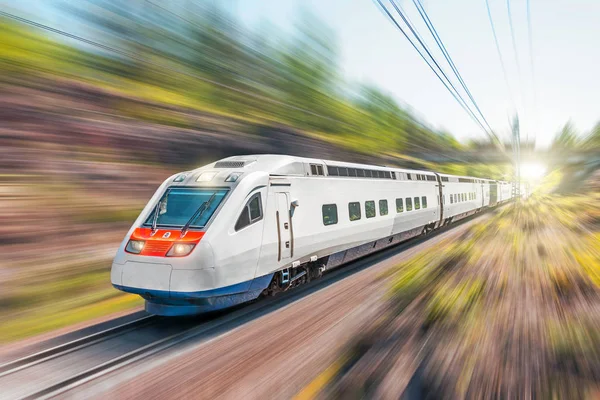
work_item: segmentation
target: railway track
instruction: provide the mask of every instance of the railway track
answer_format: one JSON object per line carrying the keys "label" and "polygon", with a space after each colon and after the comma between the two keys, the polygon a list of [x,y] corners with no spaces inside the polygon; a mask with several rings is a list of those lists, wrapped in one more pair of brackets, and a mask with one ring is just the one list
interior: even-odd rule
{"label": "railway track", "polygon": [[[232,310],[194,319],[176,320],[160,317],[148,316],[20,358],[0,366],[0,386],[3,399],[45,399],[58,397],[84,384],[116,372],[142,360],[187,342],[199,343],[232,330],[251,320],[288,305],[300,298],[330,285],[346,277],[427,240],[429,236],[416,238],[350,263],[344,267],[325,274],[323,278],[272,298],[264,299]],[[451,229],[443,228],[430,236],[434,236]],[[465,219],[453,227],[459,226],[477,216]]]}
{"label": "railway track", "polygon": [[20,358],[0,365],[0,378],[20,371],[33,366],[84,348],[116,336],[133,330],[151,323],[158,318],[149,315],[135,320],[112,327],[90,335],[67,342]]}

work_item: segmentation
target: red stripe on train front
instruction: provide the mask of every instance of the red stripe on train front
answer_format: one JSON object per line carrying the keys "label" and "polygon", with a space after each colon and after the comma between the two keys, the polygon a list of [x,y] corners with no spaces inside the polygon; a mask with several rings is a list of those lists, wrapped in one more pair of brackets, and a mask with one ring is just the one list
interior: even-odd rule
{"label": "red stripe on train front", "polygon": [[144,240],[145,244],[143,250],[138,254],[145,256],[153,256],[164,257],[175,242],[180,243],[190,243],[197,244],[205,234],[205,232],[193,231],[188,231],[182,238],[180,229],[158,229],[152,234],[151,228],[145,228],[136,228],[132,234],[129,240]]}

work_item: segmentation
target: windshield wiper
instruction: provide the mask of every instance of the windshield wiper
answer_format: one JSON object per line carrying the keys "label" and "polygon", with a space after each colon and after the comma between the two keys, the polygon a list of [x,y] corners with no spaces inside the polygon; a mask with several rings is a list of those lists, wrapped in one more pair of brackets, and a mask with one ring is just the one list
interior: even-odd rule
{"label": "windshield wiper", "polygon": [[215,191],[208,200],[201,205],[187,222],[183,227],[181,231],[181,236],[179,237],[183,237],[186,233],[190,226],[192,222],[201,217],[203,214],[209,207],[211,203],[215,197],[217,193],[216,191]]}
{"label": "windshield wiper", "polygon": [[157,226],[157,221],[160,213],[160,209],[164,200],[166,200],[167,197],[170,191],[170,187],[161,198],[156,207],[151,227],[151,231],[153,234],[156,230]]}
{"label": "windshield wiper", "polygon": [[162,203],[162,198],[158,203],[156,207],[152,223],[151,231],[153,234],[156,230],[156,227],[159,214]]}

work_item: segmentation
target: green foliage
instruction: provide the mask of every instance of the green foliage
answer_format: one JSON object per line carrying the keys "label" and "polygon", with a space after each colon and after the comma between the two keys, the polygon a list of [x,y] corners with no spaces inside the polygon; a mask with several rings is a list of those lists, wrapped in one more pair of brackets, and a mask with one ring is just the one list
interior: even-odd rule
{"label": "green foliage", "polygon": [[[256,32],[242,25],[216,4],[202,6],[192,2],[186,5],[190,12],[184,15],[182,7],[158,7],[148,4],[132,13],[118,2],[106,1],[96,5],[93,10],[83,4],[75,3],[63,10],[89,28],[88,32],[100,31],[102,35],[86,37],[119,52],[101,51],[96,47],[85,45],[1,18],[0,43],[0,80],[18,80],[25,86],[29,77],[80,80],[154,101],[201,109],[251,120],[264,119],[271,122],[288,124],[360,152],[390,154],[409,151],[441,151],[460,148],[455,139],[447,133],[438,133],[427,127],[399,105],[392,97],[373,86],[361,85],[353,95],[341,77],[334,35],[324,24],[308,14],[303,14],[297,22],[294,33],[286,35],[272,27]],[[169,115],[150,115],[139,110],[123,110],[124,115],[183,127],[187,123]]]}

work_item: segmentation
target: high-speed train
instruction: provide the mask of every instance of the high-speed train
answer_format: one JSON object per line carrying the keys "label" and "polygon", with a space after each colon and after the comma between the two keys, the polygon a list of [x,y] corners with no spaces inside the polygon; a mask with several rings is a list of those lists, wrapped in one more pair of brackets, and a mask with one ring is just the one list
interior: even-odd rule
{"label": "high-speed train", "polygon": [[323,272],[373,252],[425,233],[512,198],[511,183],[423,171],[278,155],[250,155],[229,157],[194,170],[173,175],[163,182],[134,223],[121,244],[112,264],[111,281],[116,289],[143,296],[148,313],[168,316],[196,314],[228,307],[255,299],[261,295],[271,295],[319,277]]}

